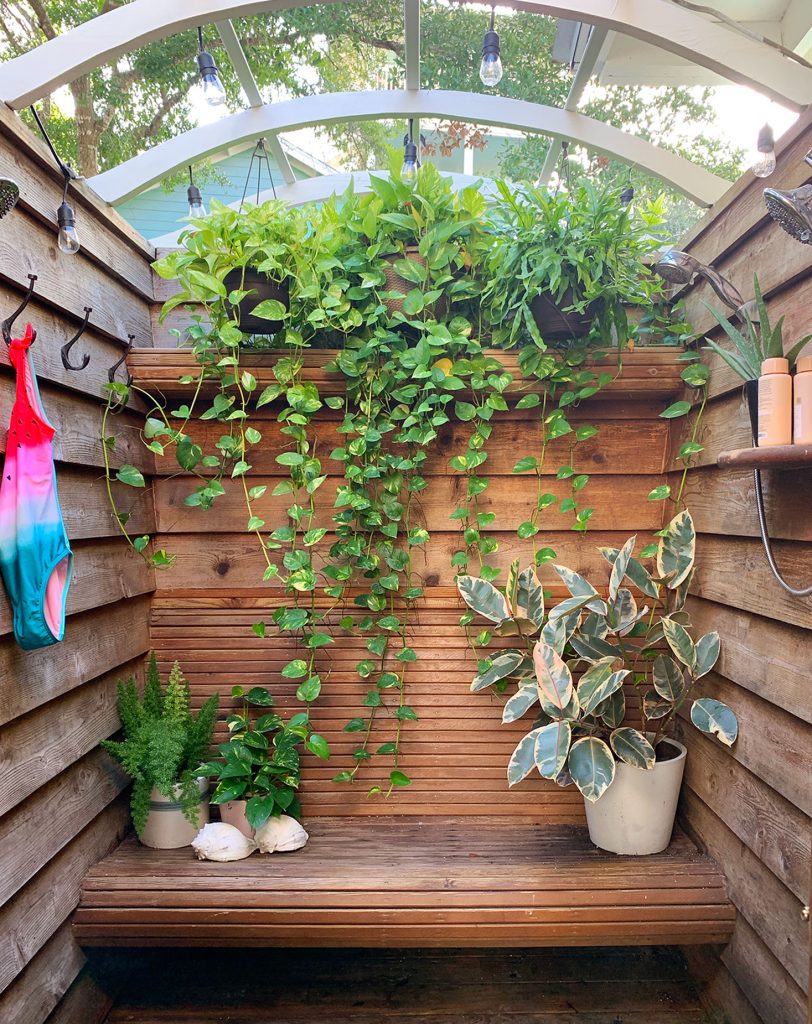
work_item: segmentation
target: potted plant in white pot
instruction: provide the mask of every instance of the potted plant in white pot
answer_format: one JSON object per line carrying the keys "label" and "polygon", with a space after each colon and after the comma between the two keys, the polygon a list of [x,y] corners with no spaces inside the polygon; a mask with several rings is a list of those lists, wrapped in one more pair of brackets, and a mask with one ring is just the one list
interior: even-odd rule
{"label": "potted plant in white pot", "polygon": [[125,769],[132,778],[131,812],[135,829],[141,842],[153,848],[170,849],[189,845],[199,830],[208,820],[208,804],[203,797],[206,787],[193,772],[210,748],[218,706],[218,696],[209,697],[195,716],[190,709],[188,684],[177,661],[170,672],[164,693],[154,652],[150,657],[142,698],[134,677],[118,682],[118,708],[123,730],[123,740],[104,741],[102,745]]}
{"label": "potted plant in white pot", "polygon": [[[483,663],[471,686],[474,692],[517,684],[504,706],[503,722],[514,722],[532,709],[536,714],[533,728],[518,744],[507,768],[511,787],[535,770],[563,787],[574,783],[584,796],[590,837],[598,847],[621,854],[649,854],[661,851],[670,842],[687,749],[671,735],[682,708],[690,708],[689,718],[697,728],[731,746],[737,738],[737,720],[731,708],[710,697],[695,697],[696,683],[713,668],[719,654],[719,636],[713,631],[694,641],[684,606],[694,567],[695,531],[689,512],[680,512],[661,533],[653,574],[634,556],[635,536],[620,549],[600,549],[611,568],[606,599],[582,576],[563,566],[553,566],[571,595],[546,612],[543,590],[532,567],[520,572],[514,562],[504,593],[485,580],[469,576],[458,578],[458,589],[471,610],[491,621],[493,634],[518,640],[515,649],[499,650]],[[640,712],[627,717],[626,693],[630,686],[640,694]],[[626,581],[655,604],[641,608]]]}
{"label": "potted plant in white pot", "polygon": [[232,698],[242,701],[242,707],[226,719],[231,738],[217,748],[222,760],[206,762],[197,769],[197,774],[216,779],[216,786],[211,797],[211,803],[219,805],[221,820],[236,827],[250,838],[273,816],[301,817],[301,809],[297,793],[301,778],[300,745],[322,759],[328,756],[327,741],[310,730],[308,715],[304,711],[294,715],[286,722],[272,710],[273,697],[265,687],[254,687],[246,691],[239,685],[232,688]]}

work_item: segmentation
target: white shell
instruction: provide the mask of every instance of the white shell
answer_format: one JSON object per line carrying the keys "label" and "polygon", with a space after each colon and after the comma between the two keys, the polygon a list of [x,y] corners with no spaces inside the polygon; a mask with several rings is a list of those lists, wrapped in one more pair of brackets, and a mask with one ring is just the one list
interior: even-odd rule
{"label": "white shell", "polygon": [[198,859],[224,862],[241,860],[247,857],[256,850],[257,844],[232,825],[220,822],[206,824],[198,833],[191,845],[195,852]]}
{"label": "white shell", "polygon": [[297,820],[287,815],[281,815],[277,817],[272,817],[254,834],[261,853],[288,852],[300,849],[307,843],[309,835]]}

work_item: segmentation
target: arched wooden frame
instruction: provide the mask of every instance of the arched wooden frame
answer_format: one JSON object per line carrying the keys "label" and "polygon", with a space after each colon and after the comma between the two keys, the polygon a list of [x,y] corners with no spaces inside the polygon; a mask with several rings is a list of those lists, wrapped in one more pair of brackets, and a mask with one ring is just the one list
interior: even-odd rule
{"label": "arched wooden frame", "polygon": [[712,205],[729,188],[729,182],[679,156],[611,126],[576,112],[497,96],[437,90],[386,90],[308,96],[246,110],[185,132],[89,180],[96,193],[112,204],[118,204],[194,161],[221,152],[229,145],[307,126],[365,119],[428,117],[481,123],[546,134],[558,139],[569,139],[594,151],[644,169],[702,205]]}
{"label": "arched wooden frame", "polygon": [[[552,3],[541,0],[508,0],[514,8],[582,22],[625,34],[682,56],[734,82],[747,85],[799,111],[812,101],[812,71],[759,41],[664,0],[570,0]],[[197,25],[267,12],[271,13],[335,0],[145,0],[135,0],[79,26],[0,66],[0,98],[13,108],[22,108],[78,77],[148,43]]]}

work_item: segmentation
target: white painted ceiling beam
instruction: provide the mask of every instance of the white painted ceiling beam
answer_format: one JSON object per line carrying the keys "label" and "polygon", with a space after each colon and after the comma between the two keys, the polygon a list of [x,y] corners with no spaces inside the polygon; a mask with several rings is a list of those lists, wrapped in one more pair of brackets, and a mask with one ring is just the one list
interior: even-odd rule
{"label": "white painted ceiling beam", "polygon": [[434,90],[383,90],[306,96],[237,113],[213,123],[200,126],[171,139],[89,180],[89,184],[108,202],[119,203],[192,162],[218,152],[230,144],[313,125],[325,125],[360,119],[428,117],[474,122],[551,135],[558,139],[570,139],[592,151],[639,167],[676,188],[701,205],[712,205],[726,190],[730,183],[680,156],[659,148],[629,133],[576,112],[498,96]]}
{"label": "white painted ceiling beam", "polygon": [[420,89],[420,0],[404,0],[404,40],[406,89],[411,90]]}
{"label": "white painted ceiling beam", "polygon": [[[502,0],[517,9],[589,23],[648,42],[695,62],[732,81],[747,85],[798,111],[812,102],[812,71],[759,42],[664,0],[561,0],[552,3],[541,0]],[[76,78],[146,44],[197,25],[266,12],[272,13],[330,0],[134,0],[81,25],[0,66],[0,98],[14,108],[24,107]]]}
{"label": "white painted ceiling beam", "polygon": [[[231,21],[216,22],[216,27],[247,100],[252,108],[262,107],[264,101],[241,44]],[[279,139],[274,134],[267,138],[267,145],[279,168],[285,181],[291,183],[296,180],[291,165]]]}
{"label": "white painted ceiling beam", "polygon": [[[576,110],[586,87],[594,71],[605,43],[610,34],[608,30],[600,27],[592,27],[589,37],[580,62],[573,78],[569,92],[564,104],[564,110]],[[539,178],[539,184],[546,184],[555,169],[562,150],[562,140],[553,140],[546,156]]]}

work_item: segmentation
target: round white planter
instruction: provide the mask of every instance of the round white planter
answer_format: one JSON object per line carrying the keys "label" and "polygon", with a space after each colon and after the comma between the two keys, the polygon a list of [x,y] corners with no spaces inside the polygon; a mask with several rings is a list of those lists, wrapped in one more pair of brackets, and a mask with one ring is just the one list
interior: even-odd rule
{"label": "round white planter", "polygon": [[[180,803],[161,794],[157,789],[152,789],[150,799],[150,811],[143,831],[139,838],[144,845],[158,849],[175,849],[190,845],[200,829],[209,821],[209,801],[202,798],[198,809],[197,824],[190,823],[184,815]],[[208,780],[199,779],[201,798],[208,788]],[[181,796],[177,785],[173,790],[176,798]]]}
{"label": "round white planter", "polygon": [[679,755],[669,760],[657,762],[651,770],[638,769],[621,762],[617,764],[614,781],[595,803],[585,801],[586,815],[590,838],[594,844],[602,849],[622,855],[646,855],[660,852],[668,846],[672,833],[687,751],[684,745],[669,738],[664,741],[678,749]]}

